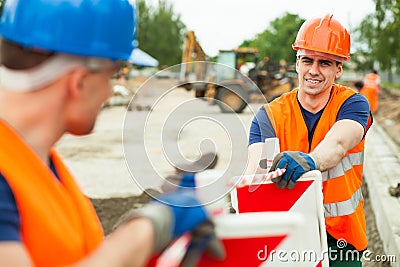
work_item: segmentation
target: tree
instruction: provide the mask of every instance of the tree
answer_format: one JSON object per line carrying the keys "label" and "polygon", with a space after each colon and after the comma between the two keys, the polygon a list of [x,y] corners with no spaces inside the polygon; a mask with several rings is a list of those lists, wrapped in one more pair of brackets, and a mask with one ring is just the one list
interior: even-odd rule
{"label": "tree", "polygon": [[389,72],[389,81],[391,81],[393,70],[396,69],[400,74],[400,0],[375,0],[375,13],[369,15],[364,18],[360,25],[356,30],[356,40],[362,44],[362,48],[357,51],[357,58],[361,58],[361,67],[374,67],[374,62],[378,63],[380,70],[387,71]]}
{"label": "tree", "polygon": [[5,4],[5,0],[0,0],[0,16],[1,16],[4,5]]}
{"label": "tree", "polygon": [[295,52],[291,46],[296,38],[297,32],[300,27],[305,20],[301,18],[297,15],[286,12],[281,18],[277,18],[271,22],[269,26],[266,30],[259,34],[253,39],[246,40],[239,46],[244,47],[253,47],[258,48],[260,57],[263,58],[266,56],[268,56],[272,62],[278,62],[283,59],[288,63],[295,63]]}
{"label": "tree", "polygon": [[139,0],[138,5],[139,12],[138,37],[139,47],[153,56],[159,61],[160,65],[173,65],[181,62],[182,50],[182,46],[185,26],[181,20],[179,15],[174,15],[173,6],[164,0],[159,0],[157,7],[150,7],[146,5],[145,0]]}

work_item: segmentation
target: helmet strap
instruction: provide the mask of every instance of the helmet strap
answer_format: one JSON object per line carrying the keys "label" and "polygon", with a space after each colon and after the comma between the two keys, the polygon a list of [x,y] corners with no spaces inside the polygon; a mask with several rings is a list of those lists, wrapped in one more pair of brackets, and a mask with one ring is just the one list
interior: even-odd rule
{"label": "helmet strap", "polygon": [[9,90],[19,92],[27,92],[36,90],[54,81],[58,78],[72,69],[84,65],[81,57],[67,55],[65,54],[56,54],[39,65],[30,69],[18,70],[10,69],[4,66],[0,66],[0,85]]}

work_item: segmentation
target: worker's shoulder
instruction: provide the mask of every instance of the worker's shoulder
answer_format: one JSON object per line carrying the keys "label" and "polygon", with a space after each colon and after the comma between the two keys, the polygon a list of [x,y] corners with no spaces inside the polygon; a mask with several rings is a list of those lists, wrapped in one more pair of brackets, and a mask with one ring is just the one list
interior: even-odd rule
{"label": "worker's shoulder", "polygon": [[334,84],[333,87],[334,88],[332,93],[333,97],[332,98],[336,99],[338,102],[341,98],[341,102],[367,102],[366,98],[358,92],[358,91],[351,87],[338,84]]}
{"label": "worker's shoulder", "polygon": [[354,95],[359,95],[359,92],[355,89],[351,87],[343,85],[337,84],[336,83],[332,85],[331,98],[338,100],[338,99],[342,99],[342,101],[345,101],[350,98],[354,97]]}
{"label": "worker's shoulder", "polygon": [[334,83],[333,86],[334,89],[339,91],[342,92],[357,93],[357,90],[349,86],[344,85],[336,83]]}

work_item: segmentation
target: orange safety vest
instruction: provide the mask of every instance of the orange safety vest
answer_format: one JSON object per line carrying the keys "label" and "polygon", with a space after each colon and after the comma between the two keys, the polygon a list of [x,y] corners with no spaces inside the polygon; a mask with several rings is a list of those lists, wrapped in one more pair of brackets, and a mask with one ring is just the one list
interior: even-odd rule
{"label": "orange safety vest", "polygon": [[19,136],[5,123],[0,120],[0,171],[5,178],[13,192],[20,217],[22,242],[29,254],[34,266],[63,266],[72,264],[82,259],[99,246],[103,239],[103,233],[102,228],[94,209],[89,200],[82,193],[55,150],[51,150],[50,156],[59,175],[59,181],[51,170]]}
{"label": "orange safety vest", "polygon": [[[361,190],[364,153],[364,146],[365,138],[360,143],[346,153],[346,155],[338,165],[322,173],[323,179],[324,212],[327,232],[337,239],[344,239],[358,250],[366,249],[367,245],[366,226],[363,207],[364,201]],[[308,130],[304,120],[302,114],[297,98],[297,89],[283,95],[279,98],[264,107],[270,119],[273,124],[277,137],[279,138],[281,151],[301,151],[307,153],[311,152],[324,138],[335,122],[340,108],[345,101],[356,92],[349,88],[334,84],[332,89],[330,98],[315,129],[314,135],[311,144],[309,144],[308,137]]]}
{"label": "orange safety vest", "polygon": [[368,73],[364,78],[364,84],[363,88],[359,92],[366,97],[370,105],[371,112],[375,112],[378,108],[378,103],[379,79],[380,79],[378,74],[372,73]]}

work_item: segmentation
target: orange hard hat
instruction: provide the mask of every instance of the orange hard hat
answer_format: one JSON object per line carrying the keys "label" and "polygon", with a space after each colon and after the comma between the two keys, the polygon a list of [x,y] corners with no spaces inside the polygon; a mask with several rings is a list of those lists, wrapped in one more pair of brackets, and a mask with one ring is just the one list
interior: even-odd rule
{"label": "orange hard hat", "polygon": [[346,28],[341,25],[340,22],[333,18],[333,14],[328,14],[322,18],[315,18],[306,20],[301,27],[298,33],[294,44],[292,45],[294,50],[305,49],[330,54],[341,57],[344,61],[348,61],[350,58],[350,35]]}

